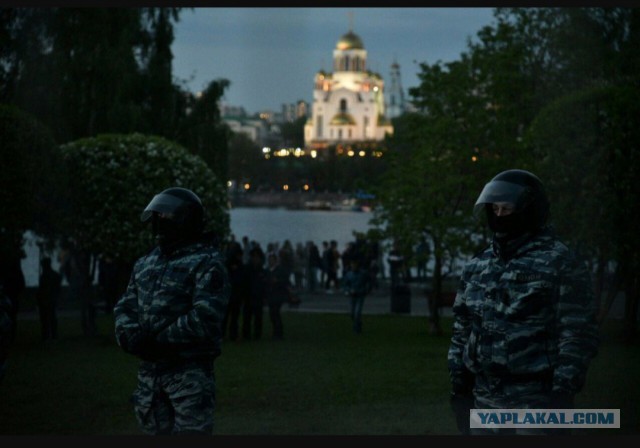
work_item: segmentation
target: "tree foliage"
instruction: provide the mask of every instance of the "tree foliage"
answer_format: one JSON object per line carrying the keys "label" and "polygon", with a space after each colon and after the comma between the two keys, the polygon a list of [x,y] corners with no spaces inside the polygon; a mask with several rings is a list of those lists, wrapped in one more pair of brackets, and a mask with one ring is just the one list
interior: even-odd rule
{"label": "tree foliage", "polygon": [[[216,104],[228,85],[226,81],[211,82],[200,101],[184,89],[182,81],[173,79],[171,46],[174,39],[173,24],[178,21],[181,8],[5,8],[0,11],[0,96],[3,100],[31,113],[51,128],[57,141],[61,143],[105,133],[139,133],[162,136],[181,143],[200,156],[222,177],[226,171],[226,134],[219,132],[220,117]],[[202,114],[202,108],[215,112]],[[214,154],[210,148],[218,148]]]}
{"label": "tree foliage", "polygon": [[12,106],[0,105],[0,133],[2,140],[0,147],[0,201],[2,212],[0,216],[1,247],[2,253],[15,252],[22,247],[22,236],[27,229],[50,235],[56,233],[55,218],[59,210],[57,185],[59,160],[54,153],[55,144],[51,131],[34,117]]}
{"label": "tree foliage", "polygon": [[[638,271],[640,267],[640,240],[636,237],[640,216],[636,211],[640,196],[637,179],[640,172],[640,130],[630,117],[640,116],[640,95],[634,86],[594,88],[568,95],[546,107],[530,128],[527,142],[541,158],[540,166],[547,176],[547,186],[552,197],[556,198],[554,206],[554,221],[564,238],[575,245],[587,259],[596,260],[601,274],[606,265],[613,260],[617,265],[616,276],[628,297],[627,330],[631,333],[635,332],[638,295]],[[608,304],[604,304],[603,314],[607,312]],[[618,286],[612,285],[614,294]]]}
{"label": "tree foliage", "polygon": [[62,145],[60,149],[69,173],[69,214],[68,218],[69,234],[74,236],[81,246],[92,253],[108,255],[115,259],[131,262],[148,250],[152,245],[150,230],[140,220],[140,214],[153,196],[167,188],[180,186],[191,189],[203,200],[208,230],[214,230],[222,239],[229,233],[229,221],[225,186],[200,158],[190,153],[183,147],[161,137],[136,134],[126,135],[108,134],[92,138],[82,139]]}
{"label": "tree foliage", "polygon": [[209,83],[205,90],[195,97],[189,95],[188,106],[188,112],[181,122],[175,140],[187,148],[194,154],[202,158],[213,171],[219,179],[229,179],[228,156],[228,148],[231,132],[222,121],[218,104],[230,82],[224,79],[218,79]]}
{"label": "tree foliage", "polygon": [[[395,161],[380,188],[383,208],[378,215],[378,223],[387,225],[388,234],[414,242],[421,232],[430,235],[435,246],[433,229],[438,229],[439,238],[457,228],[461,239],[480,232],[467,218],[473,201],[485,182],[502,170],[517,168],[532,170],[549,186],[553,212],[551,220],[588,261],[595,257],[603,264],[613,260],[623,267],[627,295],[635,305],[628,306],[628,314],[637,315],[637,253],[631,229],[638,227],[631,203],[638,200],[633,179],[637,178],[637,97],[640,57],[640,10],[633,8],[496,8],[494,23],[481,29],[459,60],[448,63],[420,64],[419,85],[408,90],[419,117],[405,116],[395,122],[395,136],[387,142]],[[452,244],[452,255],[462,256],[474,245]],[[450,207],[466,187],[466,196],[458,212]],[[469,156],[474,157],[473,169],[465,171]],[[436,265],[434,280],[437,284],[439,264],[435,249]],[[610,91],[604,87],[620,86]]]}
{"label": "tree foliage", "polygon": [[302,116],[291,122],[283,123],[280,130],[281,136],[285,146],[294,147],[304,147],[304,127],[307,121],[308,120],[306,116]]}

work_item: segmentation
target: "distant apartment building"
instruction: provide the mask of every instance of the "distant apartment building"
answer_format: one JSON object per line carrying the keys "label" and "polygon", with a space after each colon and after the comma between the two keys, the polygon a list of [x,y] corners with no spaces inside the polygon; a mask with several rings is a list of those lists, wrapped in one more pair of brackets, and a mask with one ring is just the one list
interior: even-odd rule
{"label": "distant apartment building", "polygon": [[282,104],[282,122],[293,122],[303,117],[308,117],[309,104],[302,100],[298,100],[296,103]]}
{"label": "distant apartment building", "polygon": [[379,141],[383,140],[387,134],[393,134],[393,127],[385,111],[384,79],[378,74],[367,70],[367,53],[360,37],[351,30],[339,39],[333,53],[333,72],[318,71],[315,77],[311,115],[304,127],[305,149],[322,150],[333,144]]}
{"label": "distant apartment building", "polygon": [[306,117],[309,106],[305,101],[299,100],[298,102],[289,104],[283,104],[280,112],[265,110],[251,116],[250,117],[242,106],[233,106],[222,103],[219,106],[223,122],[225,122],[233,132],[239,133],[243,133],[254,142],[261,146],[278,146],[280,139],[280,128],[283,123],[288,123],[293,122],[301,117]]}
{"label": "distant apartment building", "polygon": [[240,106],[232,106],[224,104],[219,105],[222,121],[235,133],[243,133],[250,139],[255,142],[259,143],[263,141],[268,131],[266,123],[258,117],[249,117],[244,108]]}

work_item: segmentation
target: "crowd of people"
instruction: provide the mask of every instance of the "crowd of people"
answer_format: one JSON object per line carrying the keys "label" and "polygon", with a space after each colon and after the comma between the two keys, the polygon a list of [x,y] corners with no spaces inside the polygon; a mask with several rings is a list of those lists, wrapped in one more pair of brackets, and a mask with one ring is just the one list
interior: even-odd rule
{"label": "crowd of people", "polygon": [[[412,278],[419,281],[424,279],[426,259],[422,254],[429,252],[423,241],[412,251],[401,250],[395,243],[385,258],[380,242],[369,239],[363,234],[359,234],[342,249],[336,240],[322,241],[319,245],[312,241],[292,243],[287,239],[282,242],[270,242],[263,248],[261,244],[245,235],[239,242],[233,234],[224,243],[226,264],[233,287],[224,326],[225,338],[233,341],[241,337],[245,339],[258,339],[262,336],[264,307],[268,308],[269,317],[274,327],[273,337],[280,340],[283,336],[280,310],[283,305],[298,306],[300,293],[348,294],[342,281],[351,268],[351,261],[357,257],[359,270],[367,271],[372,290],[379,288],[379,280],[390,279],[392,289],[395,283],[404,283],[412,280],[411,266],[415,266],[417,274]],[[39,281],[35,295],[41,326],[42,341],[57,339],[58,335],[57,326],[58,309],[61,302],[71,302],[80,307],[82,331],[85,336],[97,336],[96,317],[101,312],[110,314],[120,294],[117,288],[119,277],[118,266],[108,257],[92,257],[77,247],[72,239],[62,243],[57,259],[59,266],[57,270],[52,266],[52,258],[46,255],[41,259]]]}
{"label": "crowd of people", "polygon": [[[259,339],[263,336],[263,311],[266,305],[271,324],[273,339],[282,339],[284,335],[281,310],[284,305],[295,307],[300,303],[299,292],[311,293],[322,292],[333,294],[351,294],[349,284],[343,282],[349,278],[349,271],[356,269],[365,273],[367,280],[367,292],[379,286],[378,280],[384,273],[380,244],[359,234],[341,252],[336,240],[322,241],[319,245],[312,241],[292,243],[288,238],[282,242],[270,242],[264,247],[258,242],[245,235],[239,242],[232,233],[224,248],[231,290],[228,308],[223,324],[223,337],[229,341]],[[361,300],[354,307],[357,311],[353,318],[359,322],[354,324],[354,331],[361,332],[361,325],[359,321],[362,305]]]}

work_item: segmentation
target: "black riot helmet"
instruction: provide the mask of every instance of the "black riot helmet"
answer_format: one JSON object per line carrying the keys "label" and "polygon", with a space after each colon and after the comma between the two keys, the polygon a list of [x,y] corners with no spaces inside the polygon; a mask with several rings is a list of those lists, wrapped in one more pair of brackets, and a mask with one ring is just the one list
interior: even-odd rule
{"label": "black riot helmet", "polygon": [[[546,224],[549,213],[549,203],[541,180],[531,172],[518,169],[511,169],[500,173],[485,185],[474,206],[474,215],[479,218],[484,211],[488,219],[488,223],[491,230],[500,235],[514,237],[527,232],[535,232]],[[497,216],[493,211],[492,207],[494,203],[509,203],[513,211],[510,215],[503,216]]]}
{"label": "black riot helmet", "polygon": [[181,242],[195,239],[202,233],[204,225],[204,210],[200,198],[191,190],[180,187],[173,187],[156,194],[141,214],[141,221],[147,222],[151,219],[153,231],[156,240],[162,249],[169,250]]}

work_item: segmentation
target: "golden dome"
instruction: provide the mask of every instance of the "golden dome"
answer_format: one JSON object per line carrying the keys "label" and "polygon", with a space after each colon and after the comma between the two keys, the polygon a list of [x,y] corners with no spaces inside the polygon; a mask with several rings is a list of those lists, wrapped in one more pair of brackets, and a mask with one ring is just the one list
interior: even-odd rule
{"label": "golden dome", "polygon": [[336,114],[332,119],[330,123],[330,125],[355,125],[356,123],[355,119],[350,114],[343,112]]}
{"label": "golden dome", "polygon": [[364,49],[363,43],[359,36],[351,31],[342,36],[338,42],[337,41],[336,49],[344,51],[344,50],[359,49]]}

